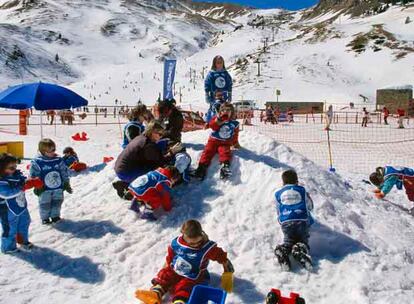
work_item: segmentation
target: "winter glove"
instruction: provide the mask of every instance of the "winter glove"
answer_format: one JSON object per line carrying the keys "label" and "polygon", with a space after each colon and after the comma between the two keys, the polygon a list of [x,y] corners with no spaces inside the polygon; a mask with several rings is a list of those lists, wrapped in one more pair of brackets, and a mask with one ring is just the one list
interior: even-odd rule
{"label": "winter glove", "polygon": [[176,154],[182,151],[184,147],[183,147],[182,143],[178,142],[180,143],[177,143],[170,148],[169,151],[170,152],[175,155]]}
{"label": "winter glove", "polygon": [[31,189],[31,188],[40,189],[44,187],[44,185],[43,181],[39,178],[29,178],[26,182],[23,188],[23,192],[24,191]]}
{"label": "winter glove", "polygon": [[386,195],[382,192],[376,192],[375,195],[376,198],[379,199],[383,199],[385,196]]}
{"label": "winter glove", "polygon": [[373,190],[373,193],[379,193],[382,191],[380,189],[376,188]]}
{"label": "winter glove", "polygon": [[34,194],[39,197],[45,190],[42,186],[41,188],[35,188],[34,190]]}
{"label": "winter glove", "polygon": [[74,193],[73,192],[73,189],[71,187],[69,182],[65,182],[63,186],[63,190],[69,193],[70,194]]}
{"label": "winter glove", "polygon": [[221,286],[226,292],[231,293],[233,290],[233,273],[231,272],[224,272],[221,277]]}

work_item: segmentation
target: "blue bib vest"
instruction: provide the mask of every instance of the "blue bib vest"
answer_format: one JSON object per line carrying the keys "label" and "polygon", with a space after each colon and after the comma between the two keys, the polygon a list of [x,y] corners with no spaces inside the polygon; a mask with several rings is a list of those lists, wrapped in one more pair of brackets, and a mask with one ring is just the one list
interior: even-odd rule
{"label": "blue bib vest", "polygon": [[130,121],[124,126],[123,135],[123,140],[122,147],[124,150],[129,143],[129,140],[127,136],[126,137],[126,133],[127,129],[131,126],[134,126],[140,129],[140,134],[142,134],[143,133],[145,128],[140,122],[134,121]]}
{"label": "blue bib vest", "polygon": [[385,178],[392,175],[397,175],[401,177],[407,176],[409,177],[413,177],[414,175],[414,169],[409,168],[405,167],[398,167],[386,166],[384,172],[384,178]]}
{"label": "blue bib vest", "polygon": [[230,120],[221,125],[219,130],[217,131],[213,131],[210,136],[214,138],[219,140],[226,141],[231,139],[234,137],[235,131],[239,126],[239,122],[234,120]]}
{"label": "blue bib vest", "polygon": [[78,157],[74,155],[71,155],[67,157],[63,157],[63,159],[65,163],[68,168],[72,166],[75,162],[79,162],[79,161]]}
{"label": "blue bib vest", "polygon": [[27,202],[25,197],[25,193],[22,191],[22,187],[12,187],[8,181],[8,178],[0,178],[0,202],[5,202],[8,208],[13,214],[17,216],[23,213],[27,208]]}
{"label": "blue bib vest", "polygon": [[231,91],[231,77],[229,73],[225,70],[221,70],[223,71],[210,71],[208,77],[209,77],[207,87],[208,85],[209,91],[213,94],[213,98],[216,91],[220,91],[225,92]]}
{"label": "blue bib vest", "polygon": [[63,183],[62,176],[60,170],[60,166],[63,160],[63,159],[59,157],[51,158],[47,158],[43,156],[40,156],[34,159],[34,163],[40,168],[40,177],[44,184],[44,188],[46,191],[53,190],[63,189]]}
{"label": "blue bib vest", "polygon": [[286,222],[293,221],[310,221],[310,216],[307,208],[306,201],[306,191],[304,187],[297,185],[287,185],[276,191],[275,196],[277,204],[278,215],[278,219],[281,224]]}
{"label": "blue bib vest", "polygon": [[[208,263],[203,263],[206,255],[212,248],[216,246],[216,243],[212,241],[208,241],[202,248],[198,249],[192,248],[185,245],[180,242],[178,237],[172,241],[171,246],[174,253],[174,257],[172,261],[171,266],[177,274],[193,280],[197,279],[203,270],[206,270]],[[204,268],[201,267],[204,266]]]}
{"label": "blue bib vest", "polygon": [[168,178],[164,175],[157,171],[150,171],[150,172],[137,178],[129,185],[129,189],[133,191],[137,196],[143,196],[147,190],[151,188],[155,188],[159,183],[165,183],[169,185],[170,187],[171,183]]}

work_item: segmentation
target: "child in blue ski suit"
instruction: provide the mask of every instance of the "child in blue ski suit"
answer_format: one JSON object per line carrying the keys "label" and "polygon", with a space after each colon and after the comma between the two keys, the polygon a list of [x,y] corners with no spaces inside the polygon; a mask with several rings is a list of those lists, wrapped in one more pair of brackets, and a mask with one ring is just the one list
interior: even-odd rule
{"label": "child in blue ski suit", "polygon": [[232,98],[232,87],[233,85],[232,78],[226,69],[225,66],[224,60],[222,56],[215,56],[213,60],[211,69],[206,77],[204,85],[206,97],[206,102],[211,105],[214,103],[217,91],[226,92],[228,97],[227,101],[231,102]]}
{"label": "child in blue ski suit", "polygon": [[145,131],[144,122],[145,121],[149,111],[147,109],[145,105],[141,104],[136,107],[132,109],[128,116],[129,122],[124,126],[123,133],[123,137],[122,148],[125,149],[129,142],[136,137],[142,134]]}
{"label": "child in blue ski suit", "polygon": [[10,154],[2,153],[0,156],[0,219],[2,228],[1,249],[1,253],[13,253],[18,251],[16,244],[18,243],[22,249],[30,250],[33,245],[29,242],[28,233],[30,223],[31,222],[24,191],[33,187],[42,187],[43,183],[38,179],[27,180],[17,168],[17,159]]}
{"label": "child in blue ski suit", "polygon": [[63,192],[73,193],[69,181],[68,169],[62,158],[55,153],[56,149],[55,143],[50,139],[42,139],[39,143],[38,149],[40,154],[39,156],[32,160],[30,170],[30,177],[39,177],[43,182],[45,186],[41,189],[35,190],[35,194],[39,196],[39,210],[41,219],[43,224],[49,224],[57,222],[61,220],[61,208],[64,198]]}
{"label": "child in blue ski suit", "polygon": [[380,199],[384,198],[392,189],[395,185],[400,191],[404,187],[406,191],[407,196],[410,201],[414,202],[414,169],[405,167],[400,167],[386,166],[384,167],[378,167],[375,172],[370,175],[370,180],[377,188],[375,192],[375,196]]}
{"label": "child in blue ski suit", "polygon": [[293,170],[286,170],[282,175],[283,187],[276,191],[275,195],[277,214],[278,212],[278,220],[281,226],[284,237],[283,244],[279,245],[275,248],[275,254],[278,259],[280,264],[290,266],[289,256],[292,252],[292,256],[302,264],[307,262],[311,263],[309,252],[309,246],[308,242],[309,236],[309,228],[313,223],[313,219],[310,212],[313,208],[313,202],[304,187],[298,185],[298,180],[297,173]]}
{"label": "child in blue ski suit", "polygon": [[76,171],[74,172],[79,172],[87,169],[87,165],[84,163],[79,161],[79,158],[77,154],[72,147],[66,147],[63,151],[63,157],[62,157],[67,167],[71,170]]}

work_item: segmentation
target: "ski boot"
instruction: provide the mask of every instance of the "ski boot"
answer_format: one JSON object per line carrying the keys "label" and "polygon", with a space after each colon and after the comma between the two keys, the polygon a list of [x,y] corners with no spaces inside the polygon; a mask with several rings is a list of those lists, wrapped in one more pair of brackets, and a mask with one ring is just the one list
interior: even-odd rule
{"label": "ski boot", "polygon": [[141,219],[147,220],[152,222],[157,221],[157,219],[154,215],[153,210],[153,208],[147,204],[146,203],[143,211],[141,215]]}
{"label": "ski boot", "polygon": [[289,257],[289,250],[286,246],[282,245],[277,245],[274,251],[274,253],[283,271],[288,271],[291,269],[291,265]]}
{"label": "ski boot", "polygon": [[310,255],[309,254],[309,250],[307,245],[303,243],[296,243],[292,248],[292,254],[293,258],[301,264],[301,266],[308,270],[312,270],[312,260]]}
{"label": "ski boot", "polygon": [[230,163],[228,162],[224,162],[226,163],[223,163],[221,168],[220,171],[220,178],[222,179],[226,179],[230,177],[231,177],[232,173],[230,169]]}
{"label": "ski boot", "polygon": [[207,173],[207,166],[203,164],[199,164],[198,168],[190,174],[195,178],[200,180],[204,180]]}

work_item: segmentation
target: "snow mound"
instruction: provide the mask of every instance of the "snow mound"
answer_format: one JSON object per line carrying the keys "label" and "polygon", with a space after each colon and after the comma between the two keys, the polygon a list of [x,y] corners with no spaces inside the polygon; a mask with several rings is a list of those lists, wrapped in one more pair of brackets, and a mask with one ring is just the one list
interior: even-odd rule
{"label": "snow mound", "polygon": [[[414,236],[413,218],[389,203],[374,201],[365,184],[360,181],[362,176],[340,176],[331,173],[268,137],[244,131],[239,138],[243,149],[235,152],[232,167],[234,175],[231,181],[220,181],[218,160],[213,161],[205,181],[177,187],[174,191],[174,207],[170,215],[162,214],[158,223],[150,223],[136,219],[135,214],[128,210],[128,203],[119,199],[110,185],[114,176],[112,165],[99,165],[72,178],[74,194],[66,197],[63,210],[64,221],[51,228],[40,225],[34,196],[28,194],[33,222],[31,228],[32,241],[38,246],[32,253],[22,253],[16,257],[0,256],[2,297],[11,303],[138,303],[133,297],[135,288],[148,288],[151,278],[163,264],[167,247],[171,239],[178,234],[181,223],[190,218],[199,218],[208,236],[227,251],[236,269],[234,293],[229,295],[226,303],[264,303],[265,295],[271,287],[298,292],[310,303],[410,303],[413,297],[414,283],[414,253],[412,247]],[[315,217],[317,222],[312,228],[310,245],[315,264],[315,272],[309,273],[295,266],[292,273],[281,272],[273,257],[273,248],[282,238],[273,201],[273,193],[281,184],[281,173],[288,168],[294,168],[315,202]],[[195,164],[207,139],[208,131],[184,133],[184,139]],[[79,155],[95,155],[97,162],[103,152],[114,147],[109,135],[93,148],[77,146]],[[216,264],[211,264],[212,285],[218,285],[222,267]],[[403,195],[398,193],[388,199],[403,202]]]}

